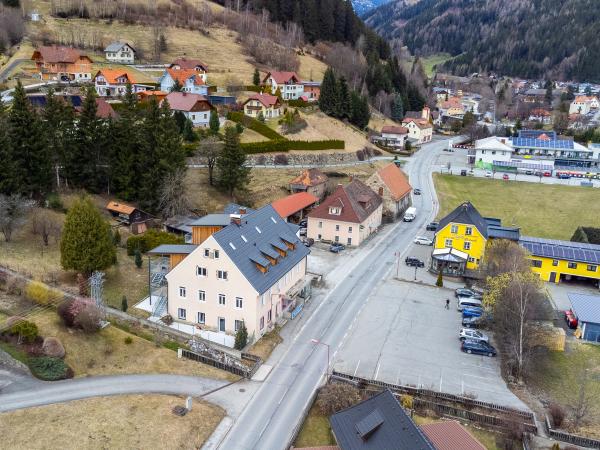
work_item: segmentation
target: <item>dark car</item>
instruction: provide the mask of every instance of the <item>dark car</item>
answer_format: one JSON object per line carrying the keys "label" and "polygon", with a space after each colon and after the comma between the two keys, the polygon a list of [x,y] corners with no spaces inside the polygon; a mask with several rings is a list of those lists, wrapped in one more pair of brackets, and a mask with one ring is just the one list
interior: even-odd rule
{"label": "dark car", "polygon": [[462,316],[463,318],[472,317],[481,317],[483,314],[483,309],[479,307],[471,306],[467,306],[469,307],[464,307],[462,311]]}
{"label": "dark car", "polygon": [[302,240],[303,244],[307,247],[311,247],[314,243],[314,239],[312,238],[303,238]]}
{"label": "dark car", "polygon": [[467,171],[466,169],[462,169],[460,175],[463,176],[467,176]]}
{"label": "dark car", "polygon": [[415,195],[421,195],[421,190],[417,188],[413,189],[414,196]]}
{"label": "dark car", "polygon": [[307,219],[304,219],[299,222],[298,221],[298,226],[302,228],[306,228],[307,226]]}
{"label": "dark car", "polygon": [[345,250],[345,246],[343,244],[337,243],[332,243],[330,246],[329,251],[334,253],[338,253],[343,250]]}
{"label": "dark car", "polygon": [[487,342],[483,341],[479,341],[470,339],[465,339],[461,344],[461,351],[471,354],[477,354],[486,355],[490,357],[496,356],[497,353],[495,348]]}
{"label": "dark car", "polygon": [[426,226],[426,230],[429,231],[437,231],[439,224],[438,222],[431,222]]}
{"label": "dark car", "polygon": [[455,290],[455,297],[459,298],[462,297],[469,297],[481,300],[483,296],[479,293],[471,289],[465,288],[459,288]]}
{"label": "dark car", "polygon": [[560,179],[570,179],[570,175],[565,173],[561,173],[556,176]]}
{"label": "dark car", "polygon": [[484,322],[482,316],[478,316],[480,317],[464,317],[461,322],[463,327],[468,328],[478,328],[482,326]]}
{"label": "dark car", "polygon": [[406,265],[409,266],[416,267],[420,267],[420,268],[424,267],[424,262],[417,258],[413,257],[407,257],[405,260]]}

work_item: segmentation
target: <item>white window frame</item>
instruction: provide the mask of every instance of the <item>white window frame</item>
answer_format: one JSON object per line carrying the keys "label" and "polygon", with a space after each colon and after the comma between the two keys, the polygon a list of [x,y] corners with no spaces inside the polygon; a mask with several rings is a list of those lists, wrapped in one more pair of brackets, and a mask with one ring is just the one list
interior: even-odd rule
{"label": "white window frame", "polygon": [[451,225],[451,233],[455,234],[458,233],[458,225],[453,225],[455,224]]}
{"label": "white window frame", "polygon": [[206,292],[203,290],[198,290],[198,301],[203,302],[207,301],[206,300]]}
{"label": "white window frame", "polygon": [[243,320],[234,320],[234,331],[236,332],[240,329],[244,322]]}
{"label": "white window frame", "polygon": [[[203,312],[198,312],[197,315],[197,323],[200,324],[205,324],[206,322],[206,314]],[[201,318],[202,315],[202,320]]]}
{"label": "white window frame", "polygon": [[463,245],[463,249],[466,250],[470,250],[471,248],[471,243],[467,241],[465,241]]}
{"label": "white window frame", "polygon": [[219,306],[226,306],[226,295],[224,294],[218,294],[218,302]]}
{"label": "white window frame", "polygon": [[452,248],[453,242],[453,240],[451,239],[445,239],[445,243],[444,244],[446,248]]}
{"label": "white window frame", "polygon": [[238,309],[243,309],[243,298],[241,297],[236,297],[235,300],[235,308]]}
{"label": "white window frame", "polygon": [[179,297],[182,298],[186,298],[187,296],[187,290],[185,286],[180,286],[179,289]]}
{"label": "white window frame", "polygon": [[200,277],[206,277],[207,275],[207,269],[206,267],[196,266],[196,275]]}
{"label": "white window frame", "polygon": [[229,280],[228,279],[228,273],[226,270],[222,270],[220,269],[218,270],[217,271],[217,279],[225,281]]}
{"label": "white window frame", "polygon": [[468,226],[469,227],[466,227],[465,231],[465,235],[472,235],[472,229],[473,231],[472,227]]}
{"label": "white window frame", "polygon": [[186,320],[186,314],[187,316],[186,309],[184,308],[178,308],[178,319],[182,320]]}

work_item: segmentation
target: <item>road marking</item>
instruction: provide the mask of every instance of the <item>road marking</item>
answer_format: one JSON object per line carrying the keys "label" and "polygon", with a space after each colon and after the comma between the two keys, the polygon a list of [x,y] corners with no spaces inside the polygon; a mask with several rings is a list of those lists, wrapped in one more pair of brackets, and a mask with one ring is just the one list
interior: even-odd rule
{"label": "road marking", "polygon": [[374,378],[374,380],[377,380],[378,375],[380,367],[380,362],[378,362]]}
{"label": "road marking", "polygon": [[353,377],[354,376],[356,376],[360,363],[360,359],[359,358],[357,365],[355,369]]}

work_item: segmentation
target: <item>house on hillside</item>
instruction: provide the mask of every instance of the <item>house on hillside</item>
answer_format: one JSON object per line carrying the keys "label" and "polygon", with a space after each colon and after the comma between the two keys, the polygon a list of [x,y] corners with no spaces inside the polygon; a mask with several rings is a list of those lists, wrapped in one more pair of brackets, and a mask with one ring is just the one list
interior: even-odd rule
{"label": "house on hillside", "polygon": [[268,72],[262,83],[269,87],[271,94],[275,94],[279,90],[283,100],[298,100],[304,93],[304,85],[298,76],[295,72]]}
{"label": "house on hillside", "polygon": [[78,50],[70,47],[58,46],[42,46],[34,51],[31,58],[36,63],[36,71],[42,80],[71,81],[89,81],[92,77],[92,61],[87,55],[83,54]]}
{"label": "house on hillside", "polygon": [[[159,310],[152,314],[159,316],[167,313],[183,326],[200,328],[195,333],[226,345],[233,346],[233,336],[244,323],[247,328],[250,342],[256,341],[302,301],[309,293],[311,277],[306,275],[306,265],[309,249],[301,243],[290,226],[268,205],[258,210],[239,214],[224,215],[226,220],[210,221],[208,215],[192,225],[192,244],[185,246],[160,246],[148,253],[157,261],[149,264],[153,286],[152,295]],[[210,225],[197,225],[202,220]],[[203,232],[195,232],[201,228]]]}
{"label": "house on hillside", "polygon": [[265,94],[259,93],[261,94],[255,94],[249,97],[243,104],[244,114],[250,117],[258,118],[261,112],[265,119],[276,118],[281,115],[281,103],[278,97],[273,95]]}
{"label": "house on hillside", "polygon": [[321,200],[322,200],[325,195],[327,187],[328,177],[318,169],[314,168],[302,170],[300,175],[291,180],[289,184],[289,188],[292,193],[305,192],[311,194]]}
{"label": "house on hillside", "polygon": [[321,82],[311,81],[302,81],[303,89],[303,93],[301,97],[302,98],[309,102],[314,102],[318,101],[320,96]]}
{"label": "house on hillside", "polygon": [[433,127],[429,120],[423,119],[417,119],[405,118],[402,122],[403,127],[408,128],[408,137],[412,139],[415,143],[420,144],[426,143],[432,140],[433,132]]}
{"label": "house on hillside", "polygon": [[595,96],[588,96],[582,95],[580,96],[576,96],[574,100],[571,103],[569,109],[569,114],[574,114],[585,115],[589,113],[593,109],[599,109],[599,99]]}
{"label": "house on hillside", "polygon": [[347,186],[339,185],[336,190],[308,215],[307,237],[315,240],[331,242],[338,242],[348,246],[357,246],[380,227],[382,220],[382,198],[375,193],[372,189],[359,180],[353,180]]}
{"label": "house on hillside", "polygon": [[[340,450],[436,450],[436,449],[403,408],[396,397],[390,390],[386,389],[362,402],[333,414],[329,419],[333,435]],[[468,450],[465,446],[459,450]]]}
{"label": "house on hillside", "polygon": [[553,121],[551,112],[546,109],[542,108],[534,108],[530,113],[528,119],[530,121],[537,122],[546,125],[552,124]]}
{"label": "house on hillside", "polygon": [[[115,220],[126,225],[131,226],[144,223],[148,220],[153,218],[154,216],[139,209],[131,205],[124,203],[115,201],[111,201],[106,205],[106,209]],[[145,231],[145,228],[138,231],[140,232]]]}
{"label": "house on hillside", "polygon": [[192,70],[199,74],[202,78],[205,83],[207,83],[208,66],[200,60],[195,59],[191,59],[184,57],[177,59],[170,64],[168,68],[175,70]]}
{"label": "house on hillside", "polygon": [[106,61],[124,64],[134,64],[135,60],[135,55],[136,51],[131,45],[125,42],[118,41],[109,44],[104,50]]}
{"label": "house on hillside", "polygon": [[396,164],[390,163],[376,172],[367,179],[366,184],[383,199],[383,215],[392,219],[399,217],[411,204],[411,196],[412,188],[406,176]]}
{"label": "house on hillside", "polygon": [[442,102],[440,106],[440,109],[443,115],[461,118],[463,117],[466,111],[459,97],[450,97],[449,99]]}
{"label": "house on hillside", "polygon": [[168,94],[168,92],[152,90],[145,90],[147,91],[142,91],[138,92],[138,98],[140,102],[145,102],[150,101],[151,98],[155,98],[158,103],[160,103]]}
{"label": "house on hillside", "polygon": [[[107,119],[115,119],[119,117],[119,115],[115,111],[110,103],[108,103],[105,99],[101,98],[96,98],[96,116],[100,118]],[[76,113],[80,114],[82,110],[82,105],[75,107]]]}
{"label": "house on hillside", "polygon": [[160,86],[160,90],[164,92],[171,92],[174,88],[176,84],[179,84],[180,90],[184,92],[206,96],[208,95],[208,87],[202,74],[192,69],[180,69],[178,70],[167,68],[159,80]]}
{"label": "house on hillside", "polygon": [[136,75],[126,69],[112,69],[108,68],[99,70],[94,77],[93,80],[97,94],[101,97],[118,97],[124,95],[126,91],[127,84],[131,84],[133,94],[152,89],[152,85],[140,83],[137,79]]}
{"label": "house on hillside", "polygon": [[276,200],[271,205],[275,210],[286,222],[297,223],[304,218],[310,209],[320,200],[315,196],[307,192],[298,192]]}
{"label": "house on hillside", "polygon": [[184,92],[170,92],[165,98],[169,105],[171,110],[182,112],[186,118],[190,119],[194,126],[206,128],[209,126],[210,114],[212,107],[207,98],[202,95]]}
{"label": "house on hillside", "polygon": [[382,128],[380,136],[374,136],[373,139],[374,142],[378,142],[387,147],[395,149],[400,150],[404,149],[405,143],[408,136],[409,129],[405,127],[391,125],[387,125]]}

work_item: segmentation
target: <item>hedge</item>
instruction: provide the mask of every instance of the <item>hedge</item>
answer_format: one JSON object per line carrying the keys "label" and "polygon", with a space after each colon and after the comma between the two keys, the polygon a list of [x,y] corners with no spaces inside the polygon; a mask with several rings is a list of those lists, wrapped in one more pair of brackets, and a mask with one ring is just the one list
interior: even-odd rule
{"label": "hedge", "polygon": [[[307,107],[312,105],[310,103],[305,101],[301,99],[297,99],[295,100],[286,100],[287,103],[289,107]],[[316,105],[316,102],[315,102],[311,103]]]}
{"label": "hedge", "polygon": [[162,244],[184,244],[184,238],[174,234],[154,229],[150,229],[146,233],[136,236],[132,236],[127,239],[127,253],[129,256],[133,256],[137,247],[142,254]]}
{"label": "hedge", "polygon": [[240,123],[250,129],[272,140],[285,140],[285,138],[275,131],[266,125],[259,121],[253,118],[247,116],[242,112],[228,112],[227,119],[235,122]]}
{"label": "hedge", "polygon": [[286,152],[292,150],[320,150],[341,149],[345,149],[345,142],[341,140],[304,141],[296,140],[280,140],[261,142],[244,143],[240,144],[241,148],[248,154],[278,152]]}

